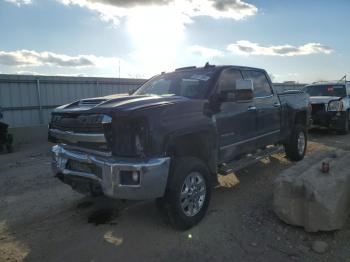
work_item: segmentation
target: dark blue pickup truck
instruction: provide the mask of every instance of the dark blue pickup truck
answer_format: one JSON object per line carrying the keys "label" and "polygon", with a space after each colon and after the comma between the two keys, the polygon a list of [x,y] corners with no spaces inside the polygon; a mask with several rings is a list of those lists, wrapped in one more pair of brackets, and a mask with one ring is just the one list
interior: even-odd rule
{"label": "dark blue pickup truck", "polygon": [[303,159],[307,145],[307,132],[310,115],[309,96],[302,91],[291,91],[280,94],[275,94],[269,75],[262,69],[234,66],[215,66],[206,64],[203,68],[191,67],[181,68],[169,73],[163,73],[152,78],[130,95],[119,95],[81,100],[58,108],[52,114],[49,133],[50,140],[58,143],[53,148],[53,168],[55,176],[81,193],[106,196],[118,199],[156,199],[157,207],[173,226],[180,229],[187,229],[199,222],[204,216],[209,204],[212,186],[217,180],[217,174],[225,175],[272,153],[280,145],[284,146],[287,157],[294,161]]}

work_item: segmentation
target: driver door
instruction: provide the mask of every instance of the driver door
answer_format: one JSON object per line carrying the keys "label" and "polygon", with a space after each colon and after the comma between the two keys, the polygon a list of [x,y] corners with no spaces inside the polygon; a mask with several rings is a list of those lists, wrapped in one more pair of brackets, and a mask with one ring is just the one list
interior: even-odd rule
{"label": "driver door", "polygon": [[[222,163],[230,161],[239,155],[249,153],[255,149],[256,123],[257,114],[253,100],[249,101],[241,102],[232,101],[222,102],[220,111],[215,116],[216,123],[219,140],[219,162]],[[219,94],[224,90],[228,90],[228,88],[235,90],[235,81],[244,79],[240,70],[233,68],[229,68],[222,72],[219,78],[217,86],[217,91]]]}

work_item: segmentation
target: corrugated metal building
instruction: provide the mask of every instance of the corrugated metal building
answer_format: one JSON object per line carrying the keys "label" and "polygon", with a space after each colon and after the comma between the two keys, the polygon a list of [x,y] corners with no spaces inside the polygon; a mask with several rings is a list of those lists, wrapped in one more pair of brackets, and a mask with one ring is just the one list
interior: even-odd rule
{"label": "corrugated metal building", "polygon": [[4,117],[3,121],[7,123],[12,127],[25,127],[41,125],[46,125],[49,121],[51,111],[56,107],[79,99],[121,93],[128,93],[129,90],[140,86],[146,80],[142,79],[130,79],[83,77],[38,76],[14,75],[8,75],[0,74],[0,106],[2,109]]}

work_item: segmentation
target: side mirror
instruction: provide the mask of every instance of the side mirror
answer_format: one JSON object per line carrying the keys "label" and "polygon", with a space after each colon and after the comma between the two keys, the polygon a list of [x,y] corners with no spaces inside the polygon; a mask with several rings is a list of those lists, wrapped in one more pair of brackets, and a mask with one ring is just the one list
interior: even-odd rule
{"label": "side mirror", "polygon": [[250,101],[254,98],[254,88],[252,80],[236,80],[235,99],[237,102],[241,102]]}

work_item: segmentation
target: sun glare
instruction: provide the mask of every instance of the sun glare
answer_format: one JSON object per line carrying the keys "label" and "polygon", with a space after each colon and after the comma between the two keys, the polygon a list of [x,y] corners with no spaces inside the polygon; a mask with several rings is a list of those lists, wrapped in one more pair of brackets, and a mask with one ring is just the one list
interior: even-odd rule
{"label": "sun glare", "polygon": [[135,58],[146,60],[148,66],[152,67],[156,70],[169,68],[169,66],[175,62],[177,53],[184,39],[184,17],[178,13],[166,8],[153,7],[152,9],[148,7],[147,13],[141,8],[134,10],[133,14],[127,19],[127,27],[133,43],[136,47]]}

